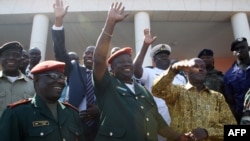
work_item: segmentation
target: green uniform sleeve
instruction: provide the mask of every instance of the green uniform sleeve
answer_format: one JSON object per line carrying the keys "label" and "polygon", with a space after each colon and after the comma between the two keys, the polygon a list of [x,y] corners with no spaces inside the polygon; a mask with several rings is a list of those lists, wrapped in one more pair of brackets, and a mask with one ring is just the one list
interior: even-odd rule
{"label": "green uniform sleeve", "polygon": [[16,114],[15,116],[15,112],[11,109],[9,108],[5,110],[2,115],[0,119],[0,138],[1,140],[4,139],[4,141],[20,141],[22,140],[21,135],[19,128],[18,120]]}

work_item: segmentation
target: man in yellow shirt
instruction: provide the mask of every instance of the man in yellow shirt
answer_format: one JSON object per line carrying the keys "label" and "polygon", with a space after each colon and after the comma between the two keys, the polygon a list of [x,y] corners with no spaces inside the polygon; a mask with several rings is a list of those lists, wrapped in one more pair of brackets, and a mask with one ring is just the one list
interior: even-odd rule
{"label": "man in yellow shirt", "polygon": [[[223,132],[224,125],[232,124],[236,124],[236,121],[231,111],[222,94],[213,90],[207,88],[203,83],[207,72],[205,64],[203,60],[199,58],[192,58],[194,59],[180,61],[174,64],[159,77],[154,81],[152,89],[152,93],[156,96],[163,98],[166,102],[169,108],[170,114],[172,118],[171,127],[180,132],[185,132],[195,128],[203,128],[207,131],[208,137],[205,141],[223,141],[224,130]],[[172,81],[174,77],[180,70],[185,71],[188,81],[187,85],[181,86],[172,85]]]}

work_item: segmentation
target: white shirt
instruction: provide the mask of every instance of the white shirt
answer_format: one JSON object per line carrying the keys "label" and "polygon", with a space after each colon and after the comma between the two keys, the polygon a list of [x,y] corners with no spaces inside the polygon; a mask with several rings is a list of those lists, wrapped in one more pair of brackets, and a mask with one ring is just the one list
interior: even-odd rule
{"label": "white shirt", "polygon": [[[162,74],[165,70],[163,70],[155,67],[153,68],[143,68],[143,73],[141,78],[139,79],[141,83],[143,83],[147,89],[148,88],[151,91],[152,86],[154,79]],[[179,74],[177,74],[174,79],[172,83],[176,85],[185,85],[187,83],[185,78],[183,78],[185,77]]]}

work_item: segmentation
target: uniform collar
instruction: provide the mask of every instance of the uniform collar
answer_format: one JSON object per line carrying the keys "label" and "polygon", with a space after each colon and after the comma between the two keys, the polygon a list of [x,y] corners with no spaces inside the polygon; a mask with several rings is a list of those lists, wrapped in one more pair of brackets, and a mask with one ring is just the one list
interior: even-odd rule
{"label": "uniform collar", "polygon": [[[29,81],[29,78],[25,75],[23,73],[22,74],[20,70],[18,70],[19,73],[18,80],[24,79],[25,81]],[[4,71],[0,71],[0,78],[7,78],[7,76],[2,72]]]}

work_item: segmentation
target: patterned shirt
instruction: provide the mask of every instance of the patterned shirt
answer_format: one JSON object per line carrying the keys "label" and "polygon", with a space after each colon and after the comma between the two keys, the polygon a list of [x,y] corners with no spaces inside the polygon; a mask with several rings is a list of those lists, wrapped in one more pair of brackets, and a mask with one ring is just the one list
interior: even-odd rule
{"label": "patterned shirt", "polygon": [[236,124],[236,121],[222,94],[213,90],[206,88],[199,92],[196,88],[189,83],[184,86],[178,85],[172,85],[171,83],[173,79],[176,74],[171,68],[165,72],[159,77],[155,80],[152,89],[152,93],[157,96],[163,98],[166,102],[169,108],[170,114],[172,118],[171,127],[180,132],[187,132],[198,127],[207,129],[209,136],[208,141],[222,141],[224,133],[223,129],[225,124]]}

